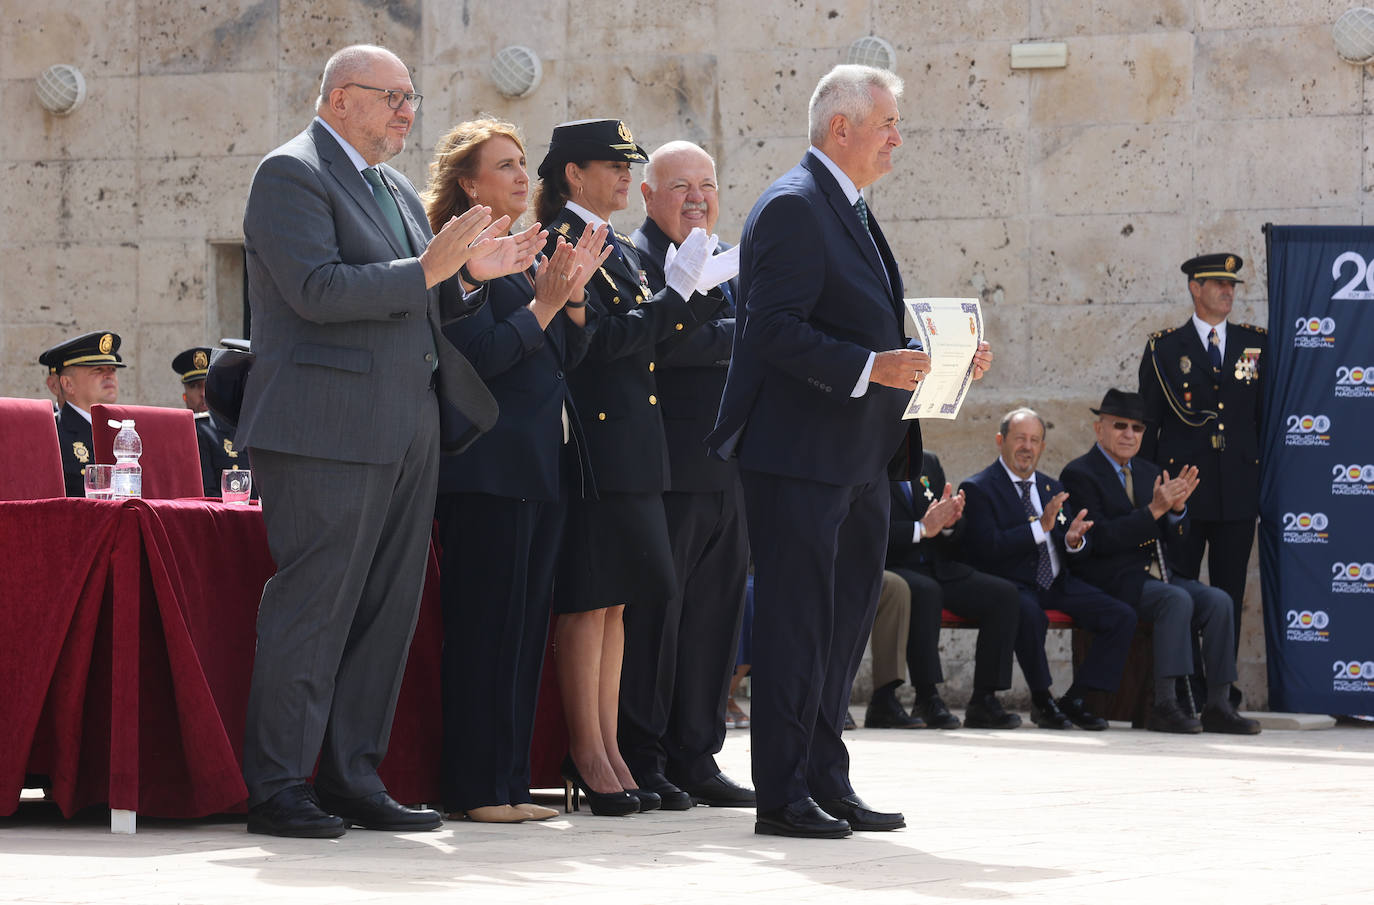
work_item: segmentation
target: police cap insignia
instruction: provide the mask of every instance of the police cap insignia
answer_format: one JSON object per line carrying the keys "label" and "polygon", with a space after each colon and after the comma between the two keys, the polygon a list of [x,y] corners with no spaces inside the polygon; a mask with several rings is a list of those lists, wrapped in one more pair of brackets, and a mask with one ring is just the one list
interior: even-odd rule
{"label": "police cap insignia", "polygon": [[108,354],[113,350],[114,340],[112,334],[106,333],[99,339],[98,347],[101,354]]}

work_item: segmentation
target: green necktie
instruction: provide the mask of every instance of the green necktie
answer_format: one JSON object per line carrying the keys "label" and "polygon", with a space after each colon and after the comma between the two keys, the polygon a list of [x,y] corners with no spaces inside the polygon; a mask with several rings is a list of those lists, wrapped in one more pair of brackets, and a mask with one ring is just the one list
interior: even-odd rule
{"label": "green necktie", "polygon": [[853,205],[866,232],[871,235],[871,229],[869,221],[869,214],[868,207],[861,195]]}
{"label": "green necktie", "polygon": [[364,178],[369,184],[381,210],[402,248],[409,250],[413,253],[413,248],[406,233],[399,208],[394,198],[385,185],[378,170],[369,166],[361,171]]}
{"label": "green necktie", "polygon": [[[394,198],[384,184],[377,169],[369,166],[361,171],[390,226],[395,235],[404,249],[414,251],[403,225],[399,208]],[[438,357],[432,333],[429,338],[430,348],[429,358],[432,371],[438,368]]]}

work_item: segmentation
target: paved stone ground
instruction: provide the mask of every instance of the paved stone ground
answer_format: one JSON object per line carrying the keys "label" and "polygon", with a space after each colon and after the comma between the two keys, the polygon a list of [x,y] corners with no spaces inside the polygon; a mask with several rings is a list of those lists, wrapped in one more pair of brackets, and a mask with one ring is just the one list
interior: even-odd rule
{"label": "paved stone ground", "polygon": [[[439,832],[403,835],[354,831],[334,842],[248,836],[239,820],[140,821],[137,836],[110,836],[105,812],[65,822],[43,803],[25,803],[15,817],[0,819],[0,901],[15,903],[201,903],[414,905],[417,901],[598,903],[922,902],[996,900],[1038,903],[1205,903],[1367,905],[1374,900],[1374,836],[1370,829],[1374,730],[1268,731],[1257,737],[1170,736],[1118,728],[1099,734],[1021,729],[1013,732],[860,730],[847,734],[857,788],[873,805],[905,811],[908,829],[830,842],[754,836],[750,811],[704,809],[601,819],[584,812],[542,823],[507,826],[449,823]],[[721,759],[727,773],[748,777],[749,732],[731,731]]]}

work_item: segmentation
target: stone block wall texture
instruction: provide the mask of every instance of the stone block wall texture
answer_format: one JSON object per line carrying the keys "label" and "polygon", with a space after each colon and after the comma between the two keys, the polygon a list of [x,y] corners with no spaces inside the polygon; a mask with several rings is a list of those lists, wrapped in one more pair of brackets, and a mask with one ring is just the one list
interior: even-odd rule
{"label": "stone block wall texture", "polygon": [[[926,434],[955,480],[991,461],[997,417],[1015,404],[1032,403],[1054,424],[1042,466],[1053,473],[1090,443],[1088,406],[1109,386],[1131,387],[1146,334],[1187,319],[1189,306],[1178,263],[1198,251],[1234,250],[1248,261],[1236,316],[1266,322],[1262,223],[1364,223],[1373,209],[1374,155],[1368,150],[1369,72],[1338,60],[1329,33],[1347,0],[1172,0],[1136,5],[1064,0],[228,0],[211,4],[171,0],[0,0],[0,185],[0,395],[43,396],[37,352],[64,336],[93,328],[119,331],[131,366],[122,375],[122,401],[178,405],[180,390],[169,361],[179,349],[219,338],[224,267],[212,246],[240,242],[242,205],[257,160],[309,121],[324,59],[349,42],[381,42],[405,58],[426,101],[409,148],[392,163],[423,185],[433,143],[454,122],[485,110],[523,126],[533,170],[556,122],[590,116],[621,116],[648,148],[677,137],[695,140],[716,156],[722,190],[721,234],[734,239],[756,195],[805,151],[806,103],[817,79],[862,35],[876,34],[893,43],[907,88],[896,171],[871,189],[871,202],[897,252],[910,295],[978,296],[984,304],[998,362],[956,423],[931,423]],[[530,45],[544,61],[543,83],[528,99],[506,100],[485,76],[492,53],[509,43]],[[44,67],[61,62],[80,67],[90,85],[87,104],[68,118],[49,115],[37,104],[32,84]],[[1240,674],[1248,702],[1266,700],[1257,572],[1252,577]],[[1066,42],[1066,69],[1012,71],[1010,46],[1025,39]],[[966,696],[973,637],[964,631],[944,641],[949,699]],[[1068,684],[1067,642],[1053,647],[1058,687]],[[615,223],[629,231],[643,214],[634,200]]]}

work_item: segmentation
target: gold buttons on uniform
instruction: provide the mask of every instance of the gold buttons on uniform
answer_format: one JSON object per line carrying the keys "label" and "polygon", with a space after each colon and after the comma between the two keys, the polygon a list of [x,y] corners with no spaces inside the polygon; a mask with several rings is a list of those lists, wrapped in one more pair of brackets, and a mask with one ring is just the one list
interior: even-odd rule
{"label": "gold buttons on uniform", "polygon": [[651,394],[648,398],[648,400],[651,405],[655,405],[657,402],[656,396]]}
{"label": "gold buttons on uniform", "polygon": [[677,323],[675,326],[675,330],[680,331],[681,331],[685,328],[683,323]]}
{"label": "gold buttons on uniform", "polygon": [[606,420],[606,413],[601,411],[598,415],[598,420],[602,421]]}
{"label": "gold buttons on uniform", "polygon": [[1218,401],[1218,409],[1223,411],[1224,407],[1224,402],[1222,402]]}
{"label": "gold buttons on uniform", "polygon": [[621,303],[621,299],[617,296],[613,298],[613,303],[617,305]]}
{"label": "gold buttons on uniform", "polygon": [[655,369],[655,363],[651,361],[651,362],[648,363],[648,370],[652,373]]}
{"label": "gold buttons on uniform", "polygon": [[1218,431],[1224,431],[1225,427],[1226,426],[1222,423],[1218,423]]}

